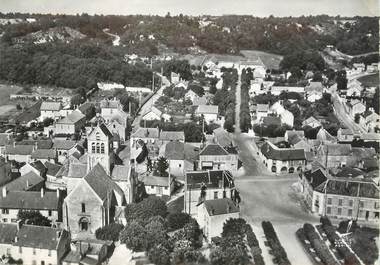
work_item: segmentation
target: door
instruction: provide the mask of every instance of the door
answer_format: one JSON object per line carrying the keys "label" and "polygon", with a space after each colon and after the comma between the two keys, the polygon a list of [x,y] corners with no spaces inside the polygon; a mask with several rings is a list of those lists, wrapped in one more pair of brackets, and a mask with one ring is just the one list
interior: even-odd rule
{"label": "door", "polygon": [[365,217],[367,221],[369,217],[369,211],[366,211],[366,216]]}

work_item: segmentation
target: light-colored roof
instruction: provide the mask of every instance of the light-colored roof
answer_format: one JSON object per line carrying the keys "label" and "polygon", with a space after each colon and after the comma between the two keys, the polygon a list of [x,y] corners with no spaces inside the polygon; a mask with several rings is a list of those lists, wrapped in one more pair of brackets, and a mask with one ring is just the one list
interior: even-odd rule
{"label": "light-colored roof", "polygon": [[74,124],[81,120],[81,119],[85,118],[85,115],[80,112],[81,111],[76,110],[74,111],[64,118],[58,121],[57,123],[60,124]]}
{"label": "light-colored roof", "polygon": [[222,156],[229,155],[229,153],[222,147],[218,144],[208,144],[200,153],[199,155],[202,156]]}
{"label": "light-colored roof", "polygon": [[170,141],[172,142],[168,142],[165,147],[165,158],[169,160],[184,160],[184,151],[185,147],[184,146],[185,144],[181,142],[175,141]]}
{"label": "light-colored roof", "polygon": [[256,111],[257,112],[268,112],[269,110],[269,105],[267,104],[257,104]]}
{"label": "light-colored roof", "polygon": [[319,121],[315,118],[312,116],[308,118],[304,121],[303,122],[303,126],[305,126],[311,123],[314,123],[321,124],[320,121]]}
{"label": "light-colored roof", "polygon": [[69,150],[73,148],[76,144],[76,141],[68,140],[63,140],[55,139],[53,143],[53,148],[55,148],[59,150]]}
{"label": "light-colored roof", "polygon": [[57,154],[55,150],[51,149],[37,149],[31,154],[31,158],[34,159],[55,159],[57,156]]}
{"label": "light-colored roof", "polygon": [[309,85],[305,87],[305,91],[307,92],[316,91],[322,93],[323,91],[323,86],[321,82],[310,82],[310,84]]}
{"label": "light-colored roof", "polygon": [[152,112],[153,113],[159,117],[161,117],[163,113],[158,108],[154,106],[153,105],[150,109],[145,112],[142,116],[143,117]]}
{"label": "light-colored roof", "polygon": [[70,163],[68,169],[68,171],[67,176],[70,178],[82,178],[86,175],[87,171],[87,166],[86,164],[74,163]]}
{"label": "light-colored roof", "polygon": [[147,175],[142,178],[142,182],[143,182],[145,186],[155,186],[168,187],[169,185],[169,178],[167,177],[163,177],[148,175]]}
{"label": "light-colored roof", "polygon": [[140,126],[136,132],[131,135],[131,137],[138,138],[159,138],[159,129],[157,128],[141,128]]}
{"label": "light-colored roof", "polygon": [[40,106],[41,111],[59,111],[61,108],[61,103],[59,102],[42,102],[41,107]]}
{"label": "light-colored roof", "polygon": [[183,141],[185,140],[185,136],[183,131],[161,131],[160,134],[160,140],[173,141]]}
{"label": "light-colored roof", "polygon": [[29,171],[29,172],[25,174],[6,184],[6,186],[7,190],[12,191],[23,191],[28,190],[40,184],[45,181],[44,178],[32,171]]}
{"label": "light-colored roof", "polygon": [[199,105],[196,111],[199,114],[218,114],[218,106],[216,105]]}
{"label": "light-colored roof", "polygon": [[112,179],[118,181],[128,181],[129,173],[130,168],[129,165],[115,165],[112,171],[111,176]]}

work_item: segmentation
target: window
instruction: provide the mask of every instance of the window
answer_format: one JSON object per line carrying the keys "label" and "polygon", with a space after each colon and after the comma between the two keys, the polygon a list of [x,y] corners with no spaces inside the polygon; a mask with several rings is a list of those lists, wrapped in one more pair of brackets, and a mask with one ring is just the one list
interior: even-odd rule
{"label": "window", "polygon": [[353,205],[353,200],[349,200],[349,206],[352,207]]}
{"label": "window", "polygon": [[340,206],[342,206],[343,200],[341,199],[339,199],[338,204]]}
{"label": "window", "polygon": [[327,207],[327,214],[331,214],[331,207]]}
{"label": "window", "polygon": [[86,212],[85,207],[85,203],[82,203],[81,206],[82,213],[85,213]]}
{"label": "window", "polygon": [[214,193],[214,199],[217,199],[218,197],[218,192],[216,190]]}
{"label": "window", "polygon": [[348,209],[348,216],[352,216],[352,209]]}
{"label": "window", "polygon": [[364,207],[364,202],[362,201],[359,202],[359,207],[362,207],[360,208]]}
{"label": "window", "polygon": [[151,189],[154,189],[154,186],[151,186]]}
{"label": "window", "polygon": [[100,134],[98,133],[96,133],[96,140],[99,141],[100,139]]}
{"label": "window", "polygon": [[92,153],[95,153],[95,143],[93,142],[91,146],[92,146]]}
{"label": "window", "polygon": [[2,209],[2,214],[9,214],[9,209],[4,209],[6,208]]}
{"label": "window", "polygon": [[338,208],[338,215],[341,215],[342,213],[342,208]]}
{"label": "window", "polygon": [[223,194],[223,198],[226,198],[226,191],[224,189]]}
{"label": "window", "polygon": [[48,216],[52,216],[52,211],[50,209],[48,212]]}
{"label": "window", "polygon": [[179,164],[179,168],[181,168],[181,166],[183,165]]}
{"label": "window", "polygon": [[45,261],[41,261],[41,265],[45,265]]}
{"label": "window", "polygon": [[327,200],[327,204],[331,205],[332,203],[332,198],[328,198]]}
{"label": "window", "polygon": [[20,255],[22,252],[22,248],[23,247],[19,246],[19,251]]}
{"label": "window", "polygon": [[103,155],[105,152],[105,147],[104,143],[101,143],[101,151],[100,151]]}
{"label": "window", "polygon": [[3,218],[2,220],[4,223],[8,222],[8,219],[7,218]]}
{"label": "window", "polygon": [[100,153],[100,145],[98,142],[96,145],[96,153]]}
{"label": "window", "polygon": [[10,255],[11,253],[11,252],[10,248],[7,248],[6,251],[7,255]]}
{"label": "window", "polygon": [[374,208],[377,209],[379,208],[379,203],[377,202],[374,203]]}

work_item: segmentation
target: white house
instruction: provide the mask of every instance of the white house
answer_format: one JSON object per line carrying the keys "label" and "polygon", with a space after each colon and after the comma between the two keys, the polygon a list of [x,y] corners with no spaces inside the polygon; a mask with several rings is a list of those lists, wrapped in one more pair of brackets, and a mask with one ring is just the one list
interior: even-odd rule
{"label": "white house", "polygon": [[321,122],[312,116],[306,119],[306,120],[302,122],[302,127],[309,126],[312,128],[316,128],[322,126]]}
{"label": "white house", "polygon": [[204,120],[208,123],[209,123],[217,121],[218,117],[218,106],[214,105],[199,105],[195,112],[195,114],[198,116],[202,116],[203,114]]}
{"label": "white house", "polygon": [[46,119],[47,118],[57,119],[61,117],[60,112],[62,108],[62,106],[61,102],[49,102],[45,101],[41,103],[40,112],[41,114],[39,120],[42,121]]}
{"label": "white house", "polygon": [[200,151],[199,156],[199,168],[202,170],[229,170],[234,172],[238,170],[238,157],[237,152],[230,153],[225,149],[218,144],[208,144]]}
{"label": "white house", "polygon": [[227,198],[219,198],[221,199],[206,200],[198,206],[197,218],[196,219],[199,225],[203,232],[203,234],[209,242],[210,242],[213,237],[221,236],[223,230],[223,226],[226,221],[231,218],[240,218],[240,213],[239,206],[232,201],[231,199]]}
{"label": "white house", "polygon": [[354,118],[356,114],[360,114],[364,113],[366,109],[366,104],[359,100],[351,100],[346,104],[350,115]]}
{"label": "white house", "polygon": [[72,135],[73,134],[80,131],[84,126],[86,118],[84,114],[82,114],[79,110],[75,110],[70,114],[66,117],[57,121],[55,125],[54,126],[54,134]]}
{"label": "white house", "polygon": [[369,114],[363,114],[365,115],[361,116],[360,123],[363,127],[367,129],[367,132],[375,132],[375,131],[380,129],[380,115],[374,112],[373,112]]}
{"label": "white house", "polygon": [[286,110],[280,114],[281,122],[282,123],[288,125],[288,126],[293,127],[294,121],[294,116],[290,111]]}

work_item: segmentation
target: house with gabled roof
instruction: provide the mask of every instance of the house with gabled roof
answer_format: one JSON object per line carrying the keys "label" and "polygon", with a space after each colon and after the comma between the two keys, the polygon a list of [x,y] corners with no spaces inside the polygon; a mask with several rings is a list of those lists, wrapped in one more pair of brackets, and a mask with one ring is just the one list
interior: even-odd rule
{"label": "house with gabled roof", "polygon": [[57,102],[51,101],[52,102],[45,101],[41,103],[40,110],[40,115],[39,120],[42,121],[46,119],[46,118],[57,119],[61,118],[61,114],[62,104],[61,102]]}
{"label": "house with gabled roof", "polygon": [[177,141],[183,143],[185,142],[185,136],[184,131],[160,131],[159,140],[162,143],[160,144],[164,144],[173,141]]}
{"label": "house with gabled roof", "polygon": [[339,142],[352,142],[354,138],[354,133],[351,129],[347,128],[339,128],[337,132],[337,138]]}
{"label": "house with gabled roof", "polygon": [[371,133],[372,132],[376,132],[380,131],[380,115],[375,112],[366,112],[362,114],[362,115],[359,122],[362,127],[366,128],[367,132]]}
{"label": "house with gabled roof", "polygon": [[7,145],[5,148],[5,155],[8,160],[14,160],[14,161],[27,163],[31,161],[31,157],[32,153],[36,150],[36,146],[32,145],[27,145],[17,144],[17,146],[14,142],[12,145]]}
{"label": "house with gabled roof", "polygon": [[216,122],[218,118],[218,111],[219,109],[217,105],[199,105],[196,110],[195,113],[195,115],[204,117],[205,122],[209,123],[214,122]]}
{"label": "house with gabled roof", "polygon": [[185,178],[184,195],[184,212],[185,212],[193,216],[197,216],[197,206],[202,202],[209,200],[223,198],[229,198],[238,203],[240,202],[239,198],[239,194],[235,187],[234,178],[230,171],[226,170],[206,170],[202,171],[190,171],[186,172]]}
{"label": "house with gabled roof", "polygon": [[57,135],[72,135],[78,132],[83,128],[85,124],[86,116],[79,111],[80,110],[75,110],[65,117],[57,121],[54,126],[54,134]]}
{"label": "house with gabled roof", "polygon": [[84,234],[94,234],[96,229],[115,221],[115,214],[119,209],[124,207],[126,203],[126,199],[122,190],[111,178],[100,164],[97,164],[82,178],[78,182],[64,200],[63,215],[64,225],[73,235]]}
{"label": "house with gabled roof", "polygon": [[0,256],[10,256],[15,260],[21,259],[26,264],[51,264],[57,265],[62,264],[62,259],[70,250],[70,246],[71,240],[69,232],[60,228],[56,228],[43,226],[38,226],[23,224],[0,224],[0,237],[4,235],[4,239],[2,242],[3,247],[0,248]]}
{"label": "house with gabled roof", "polygon": [[356,114],[361,114],[365,112],[366,111],[366,107],[365,103],[359,100],[353,99],[355,100],[348,101],[346,105],[349,113],[354,119],[355,117]]}
{"label": "house with gabled roof", "polygon": [[199,152],[199,170],[229,170],[233,172],[238,170],[238,155],[233,153],[229,153],[228,151],[218,144],[208,144]]}
{"label": "house with gabled roof", "polygon": [[324,144],[319,147],[317,151],[318,160],[323,164],[325,168],[334,168],[343,166],[347,165],[349,159],[352,155],[352,148],[350,144],[342,144],[330,143],[328,144]]}
{"label": "house with gabled roof", "polygon": [[269,141],[266,141],[261,147],[259,153],[263,163],[267,168],[270,171],[274,173],[294,173],[295,171],[300,172],[303,170],[306,165],[306,157],[304,149],[284,148],[280,148],[275,145]]}
{"label": "house with gabled roof", "polygon": [[312,116],[306,119],[306,120],[302,122],[302,127],[309,126],[312,128],[316,128],[322,126],[321,122]]}
{"label": "house with gabled roof", "polygon": [[305,87],[305,97],[308,101],[313,102],[314,102],[322,98],[323,94],[323,86],[321,82],[310,82],[310,84],[309,85]]}

